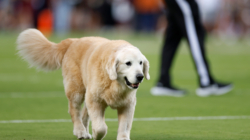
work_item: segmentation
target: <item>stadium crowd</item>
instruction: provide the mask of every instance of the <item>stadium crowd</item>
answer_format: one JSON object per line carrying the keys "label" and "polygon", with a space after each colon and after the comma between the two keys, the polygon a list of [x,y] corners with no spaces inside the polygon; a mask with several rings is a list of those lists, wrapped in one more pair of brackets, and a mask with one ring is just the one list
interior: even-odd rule
{"label": "stadium crowd", "polygon": [[[164,6],[166,6],[162,0],[69,0],[0,0],[0,32],[15,30],[22,30],[31,27],[35,27],[42,31],[53,32],[61,34],[65,34],[70,31],[93,30],[116,28],[122,28],[122,29],[148,32],[160,32],[164,31],[167,24],[165,16]],[[204,24],[208,32],[216,35],[240,38],[245,37],[250,35],[250,0],[197,0],[200,6]]]}

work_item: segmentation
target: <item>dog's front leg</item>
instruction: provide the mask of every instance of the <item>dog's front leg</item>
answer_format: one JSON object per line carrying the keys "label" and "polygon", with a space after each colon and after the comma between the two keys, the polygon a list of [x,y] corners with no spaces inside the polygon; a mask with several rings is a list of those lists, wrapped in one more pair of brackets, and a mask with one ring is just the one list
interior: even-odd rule
{"label": "dog's front leg", "polygon": [[119,126],[118,131],[117,140],[130,140],[130,131],[132,127],[133,118],[134,114],[135,106],[136,102],[134,100],[134,102],[124,107],[118,108],[117,111],[118,109],[118,114]]}

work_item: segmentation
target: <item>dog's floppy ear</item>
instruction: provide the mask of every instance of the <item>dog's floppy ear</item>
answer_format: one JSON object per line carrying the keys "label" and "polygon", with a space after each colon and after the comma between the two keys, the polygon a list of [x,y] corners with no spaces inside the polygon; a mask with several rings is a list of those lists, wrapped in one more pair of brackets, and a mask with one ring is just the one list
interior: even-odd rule
{"label": "dog's floppy ear", "polygon": [[117,73],[116,69],[118,64],[118,61],[115,56],[114,57],[110,57],[106,65],[106,67],[105,67],[111,81],[112,80],[116,80],[117,78]]}
{"label": "dog's floppy ear", "polygon": [[150,79],[149,70],[149,62],[144,55],[145,58],[143,64],[143,72],[146,79],[149,80]]}

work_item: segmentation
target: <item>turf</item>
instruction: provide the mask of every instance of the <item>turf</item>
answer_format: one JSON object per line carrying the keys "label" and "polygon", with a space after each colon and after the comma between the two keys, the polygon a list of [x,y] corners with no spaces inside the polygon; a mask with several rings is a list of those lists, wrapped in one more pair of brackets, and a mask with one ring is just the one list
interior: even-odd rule
{"label": "turf", "polygon": [[[159,64],[162,41],[161,36],[150,34],[138,34],[119,32],[94,32],[90,33],[73,33],[65,37],[51,36],[50,40],[57,42],[68,37],[95,36],[102,36],[111,39],[124,39],[136,46],[144,53],[150,62],[150,70],[151,80],[142,82],[137,93],[137,104],[134,118],[163,117],[202,116],[235,116],[250,115],[250,58],[250,41],[243,39],[235,42],[229,39],[225,41],[212,37],[207,38],[207,49],[213,75],[220,81],[228,81],[234,83],[234,90],[225,95],[202,98],[195,95],[195,90],[198,86],[197,77],[190,53],[185,41],[182,42],[175,60],[172,71],[173,80],[174,84],[189,91],[187,96],[181,98],[167,97],[155,97],[150,94],[150,89],[155,83],[159,74]],[[5,120],[36,120],[59,119],[70,119],[70,115],[67,112],[68,107],[66,98],[63,91],[63,86],[61,70],[48,73],[36,70],[35,68],[28,68],[28,64],[16,55],[15,44],[18,33],[0,33],[0,121]],[[131,133],[131,140],[201,140],[245,140],[250,139],[250,119],[231,120],[192,120],[158,121],[134,121]],[[64,139],[77,139],[72,133],[73,124],[69,122],[61,123],[0,123],[0,139],[9,140],[26,140],[47,139],[51,140]],[[110,140],[116,139],[118,122],[107,122],[108,128],[108,133],[105,139]],[[108,108],[105,114],[106,118],[116,118],[116,111]]]}

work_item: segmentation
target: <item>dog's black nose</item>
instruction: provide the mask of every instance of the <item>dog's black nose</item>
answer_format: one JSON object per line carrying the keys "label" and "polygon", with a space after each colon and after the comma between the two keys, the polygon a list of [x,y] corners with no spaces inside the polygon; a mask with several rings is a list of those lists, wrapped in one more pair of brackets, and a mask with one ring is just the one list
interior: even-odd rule
{"label": "dog's black nose", "polygon": [[136,77],[138,81],[143,81],[141,80],[145,77],[141,74],[137,74]]}

